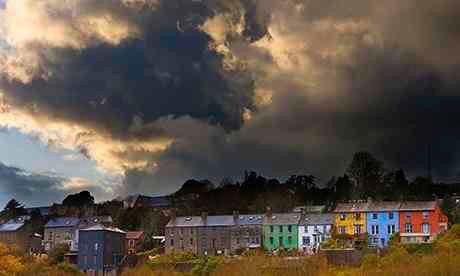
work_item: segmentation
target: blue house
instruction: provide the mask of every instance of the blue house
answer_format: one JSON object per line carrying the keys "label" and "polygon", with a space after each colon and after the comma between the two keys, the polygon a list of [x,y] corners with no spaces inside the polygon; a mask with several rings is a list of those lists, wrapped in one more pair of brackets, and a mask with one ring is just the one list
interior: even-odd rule
{"label": "blue house", "polygon": [[386,202],[370,202],[368,206],[367,215],[367,231],[369,238],[369,243],[371,246],[384,247],[388,246],[388,242],[392,235],[399,232],[399,208],[401,204],[400,202],[392,202],[388,201]]}
{"label": "blue house", "polygon": [[119,267],[123,259],[126,255],[126,248],[125,243],[126,233],[116,228],[111,228],[101,225],[96,225],[89,228],[80,230],[79,237],[78,264],[80,270],[90,275],[117,275]]}

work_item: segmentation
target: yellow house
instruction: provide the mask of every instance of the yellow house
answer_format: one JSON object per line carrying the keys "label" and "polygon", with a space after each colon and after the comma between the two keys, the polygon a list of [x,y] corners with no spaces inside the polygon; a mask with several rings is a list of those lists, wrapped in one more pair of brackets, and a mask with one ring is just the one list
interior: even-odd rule
{"label": "yellow house", "polygon": [[366,232],[366,212],[368,209],[368,202],[360,201],[350,203],[339,203],[334,211],[335,215],[335,225],[338,234],[360,235]]}

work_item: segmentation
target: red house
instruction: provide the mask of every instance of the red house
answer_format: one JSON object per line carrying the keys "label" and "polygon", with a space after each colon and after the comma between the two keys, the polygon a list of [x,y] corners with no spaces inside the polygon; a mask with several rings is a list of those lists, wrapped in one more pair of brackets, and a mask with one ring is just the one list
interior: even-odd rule
{"label": "red house", "polygon": [[128,254],[135,254],[140,248],[141,247],[144,240],[145,236],[143,231],[128,231],[126,235],[126,246],[128,250]]}
{"label": "red house", "polygon": [[402,243],[427,243],[431,242],[441,233],[447,230],[448,219],[446,215],[442,213],[438,204],[437,201],[408,201],[402,203],[399,209],[400,235]]}

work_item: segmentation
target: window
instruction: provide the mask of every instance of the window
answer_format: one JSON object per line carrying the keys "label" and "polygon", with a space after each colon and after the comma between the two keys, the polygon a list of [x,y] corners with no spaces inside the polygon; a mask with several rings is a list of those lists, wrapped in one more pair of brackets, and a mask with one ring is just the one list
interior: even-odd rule
{"label": "window", "polygon": [[388,216],[390,220],[394,219],[394,213],[393,212],[389,212],[388,215]]}
{"label": "window", "polygon": [[134,247],[135,243],[134,240],[129,240],[129,247]]}
{"label": "window", "polygon": [[308,226],[305,226],[304,232],[307,233],[308,233]]}
{"label": "window", "polygon": [[426,220],[429,218],[429,212],[425,211],[423,213],[423,219]]}
{"label": "window", "polygon": [[190,240],[190,246],[191,244],[192,246],[194,241],[192,237]]}
{"label": "window", "polygon": [[354,214],[355,220],[361,220],[361,214],[360,213],[356,213]]}
{"label": "window", "polygon": [[347,214],[344,213],[340,214],[340,220],[342,220],[342,221],[346,219],[346,215]]}
{"label": "window", "polygon": [[339,226],[339,233],[341,234],[345,234],[346,232],[346,226]]}
{"label": "window", "polygon": [[430,225],[427,223],[423,223],[422,226],[422,232],[425,234],[429,234],[430,232]]}
{"label": "window", "polygon": [[318,231],[318,226],[315,225],[314,228],[314,233],[317,233]]}
{"label": "window", "polygon": [[292,237],[290,236],[288,236],[288,244],[292,244]]}
{"label": "window", "polygon": [[292,226],[290,224],[288,227],[288,232],[292,232]]}
{"label": "window", "polygon": [[274,243],[274,238],[272,237],[270,237],[270,244],[273,245]]}
{"label": "window", "polygon": [[371,234],[374,235],[378,235],[379,233],[379,225],[372,225],[371,228]]}
{"label": "window", "polygon": [[255,243],[257,244],[261,243],[259,241],[259,238],[257,236],[255,239]]}
{"label": "window", "polygon": [[274,226],[270,226],[270,232],[274,232]]}
{"label": "window", "polygon": [[413,227],[411,223],[406,223],[405,226],[405,232],[408,233],[412,233],[413,231]]}
{"label": "window", "polygon": [[212,239],[212,248],[215,248],[216,246],[216,239]]}
{"label": "window", "polygon": [[395,225],[389,225],[388,224],[387,229],[388,234],[394,234],[396,232]]}
{"label": "window", "polygon": [[94,251],[98,251],[99,246],[98,243],[95,243],[94,246]]}
{"label": "window", "polygon": [[281,226],[279,226],[279,232],[283,232],[283,227]]}
{"label": "window", "polygon": [[171,239],[170,242],[170,246],[174,246],[174,239]]}
{"label": "window", "polygon": [[281,237],[279,237],[278,241],[279,239],[279,247],[283,247],[283,238]]}
{"label": "window", "polygon": [[357,235],[361,234],[361,225],[358,224],[354,226],[354,233]]}
{"label": "window", "polygon": [[410,219],[411,217],[411,213],[410,212],[406,212],[405,215],[406,219]]}
{"label": "window", "polygon": [[309,246],[311,241],[310,242],[310,237],[303,237],[302,244],[308,246]]}
{"label": "window", "polygon": [[373,221],[374,220],[378,219],[378,214],[377,213],[373,213],[372,216]]}

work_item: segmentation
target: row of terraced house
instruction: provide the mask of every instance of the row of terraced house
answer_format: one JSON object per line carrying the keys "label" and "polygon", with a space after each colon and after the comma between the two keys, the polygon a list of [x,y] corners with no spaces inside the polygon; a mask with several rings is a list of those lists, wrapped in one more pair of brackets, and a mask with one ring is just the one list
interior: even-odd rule
{"label": "row of terraced house", "polygon": [[273,251],[281,248],[291,250],[298,250],[307,254],[314,254],[319,249],[322,242],[332,237],[333,230],[338,234],[353,236],[364,236],[368,238],[370,246],[380,247],[386,247],[390,239],[394,234],[399,233],[402,243],[430,243],[441,233],[447,230],[448,224],[448,219],[442,212],[437,201],[408,201],[404,202],[372,201],[357,201],[346,203],[339,203],[332,212],[310,212],[306,210],[288,213],[273,213],[269,207],[265,214],[247,214],[243,215],[235,212],[231,215],[210,216],[204,212],[200,216],[178,217],[173,215],[166,227],[165,234],[165,248],[167,253],[175,251],[187,251],[199,255],[225,255],[234,254],[242,250],[262,248],[268,251]]}

